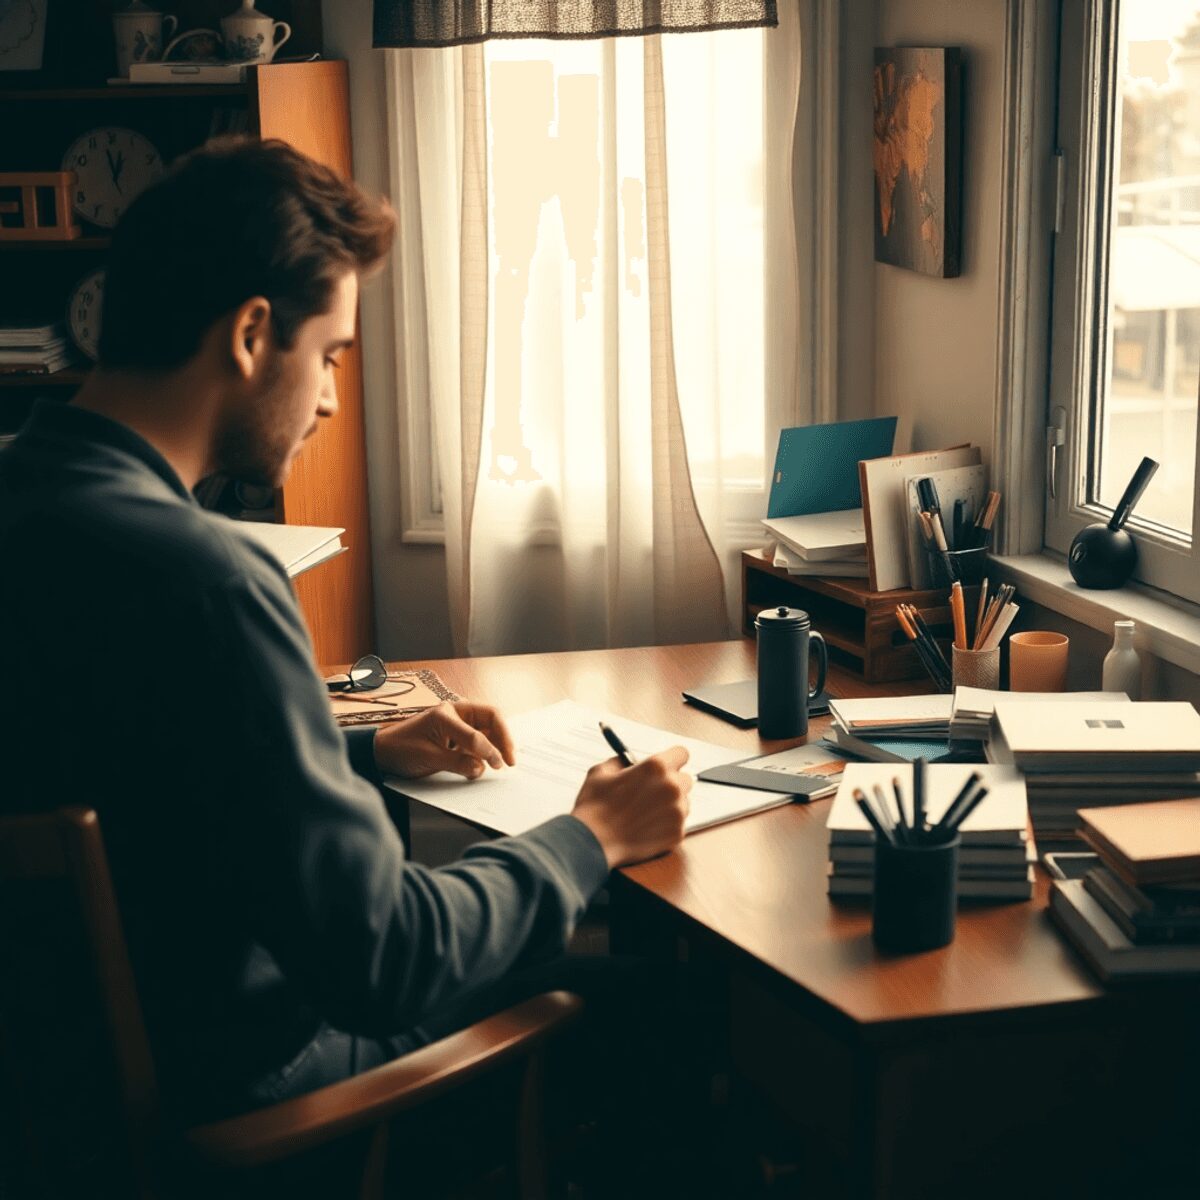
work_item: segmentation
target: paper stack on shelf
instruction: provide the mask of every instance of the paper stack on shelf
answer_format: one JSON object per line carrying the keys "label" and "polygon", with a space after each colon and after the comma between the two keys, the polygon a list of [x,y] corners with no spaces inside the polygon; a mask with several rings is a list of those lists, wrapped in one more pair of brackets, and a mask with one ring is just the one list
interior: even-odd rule
{"label": "paper stack on shelf", "polygon": [[782,543],[776,543],[772,552],[773,566],[786,569],[789,575],[800,576],[819,575],[846,578],[867,578],[868,570],[865,554],[859,559],[816,560],[811,561]]}
{"label": "paper stack on shelf", "polygon": [[[1028,899],[1031,895],[1036,848],[1028,833],[1028,814],[1023,778],[1012,768],[966,764],[934,764],[926,767],[927,815],[932,824],[941,817],[974,770],[989,793],[961,825],[957,890],[959,897],[993,900]],[[912,796],[913,767],[870,763],[848,763],[845,769],[827,821],[830,836],[829,895],[834,898],[869,897],[873,891],[874,834],[853,798],[856,788],[871,794],[878,784],[887,796],[893,795],[893,780],[898,780],[905,795]]]}
{"label": "paper stack on shelf", "polygon": [[875,697],[856,699],[835,699],[830,701],[831,726],[824,740],[851,755],[880,762],[911,762],[920,757],[931,759],[947,753],[950,717],[953,698],[948,693],[898,697]]}
{"label": "paper stack on shelf", "polygon": [[866,537],[861,508],[777,518],[763,518],[762,523],[784,548],[807,563],[866,562]]}
{"label": "paper stack on shelf", "polygon": [[1196,795],[1200,790],[1200,716],[1188,702],[1132,702],[1125,698],[1083,701],[1070,694],[1048,702],[1026,703],[1020,694],[996,701],[991,737],[984,748],[988,761],[1015,765],[1025,772],[1034,833],[1044,850],[1051,846],[1077,848],[1080,810],[1164,800]]}
{"label": "paper stack on shelf", "polygon": [[73,354],[61,323],[29,324],[0,326],[0,375],[19,374],[49,375],[69,366],[73,360]]}
{"label": "paper stack on shelf", "polygon": [[1066,935],[1104,980],[1149,975],[1200,976],[1200,797],[1167,802],[1130,805],[1083,811],[1080,815],[1084,835],[1101,859],[1083,880],[1056,881],[1051,892],[1050,911]]}

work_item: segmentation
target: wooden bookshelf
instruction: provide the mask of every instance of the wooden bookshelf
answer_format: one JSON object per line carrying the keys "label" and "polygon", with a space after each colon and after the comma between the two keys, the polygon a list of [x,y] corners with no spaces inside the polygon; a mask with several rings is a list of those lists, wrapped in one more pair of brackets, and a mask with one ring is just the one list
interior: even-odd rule
{"label": "wooden bookshelf", "polygon": [[[347,63],[340,60],[250,67],[245,84],[229,85],[7,87],[0,90],[0,126],[9,131],[0,146],[0,170],[59,170],[64,151],[80,133],[100,124],[121,124],[147,135],[167,162],[206,140],[216,125],[234,124],[257,136],[283,139],[347,177],[352,174]],[[338,381],[339,410],[306,445],[276,498],[275,513],[289,523],[343,527],[349,552],[294,581],[310,629],[318,662],[347,662],[375,648],[363,408],[361,350],[357,344],[344,357]],[[101,266],[111,243],[110,232],[85,224],[82,237],[70,242],[0,241],[5,285],[0,300],[0,321],[42,312],[49,321],[65,310],[69,293],[79,278]],[[67,397],[86,379],[86,365],[47,376],[0,375],[0,433],[19,428],[37,396]]]}

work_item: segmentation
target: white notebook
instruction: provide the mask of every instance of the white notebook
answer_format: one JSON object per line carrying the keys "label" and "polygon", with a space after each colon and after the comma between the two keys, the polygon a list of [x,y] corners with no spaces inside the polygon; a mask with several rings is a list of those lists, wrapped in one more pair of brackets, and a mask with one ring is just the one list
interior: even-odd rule
{"label": "white notebook", "polygon": [[993,737],[989,754],[998,762],[1012,762],[1029,770],[1050,770],[1089,766],[1188,771],[1200,769],[1200,715],[1188,701],[1079,703],[1069,699],[1039,704],[1024,704],[1018,699],[997,701],[995,708],[997,735]]}
{"label": "white notebook", "polygon": [[895,727],[901,730],[933,727],[945,729],[951,717],[953,699],[952,695],[935,693],[896,697],[839,698],[830,700],[830,710],[835,719],[848,730],[859,733],[869,729]]}
{"label": "white notebook", "polygon": [[252,541],[278,558],[290,577],[294,578],[305,571],[345,551],[340,539],[345,530],[341,528],[290,525],[259,521],[241,521],[235,527]]}

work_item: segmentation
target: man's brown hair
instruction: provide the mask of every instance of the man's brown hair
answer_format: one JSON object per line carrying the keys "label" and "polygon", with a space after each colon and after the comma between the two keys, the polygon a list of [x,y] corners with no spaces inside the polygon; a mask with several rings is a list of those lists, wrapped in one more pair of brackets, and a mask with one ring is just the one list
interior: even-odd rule
{"label": "man's brown hair", "polygon": [[104,367],[154,370],[178,367],[194,355],[212,324],[256,295],[271,302],[274,332],[282,345],[290,347],[302,322],[329,310],[335,283],[348,271],[367,272],[383,261],[394,235],[395,215],[389,206],[282,141],[237,137],[216,139],[177,160],[163,178],[151,185],[133,202],[115,231],[106,274],[99,346],[99,361]]}

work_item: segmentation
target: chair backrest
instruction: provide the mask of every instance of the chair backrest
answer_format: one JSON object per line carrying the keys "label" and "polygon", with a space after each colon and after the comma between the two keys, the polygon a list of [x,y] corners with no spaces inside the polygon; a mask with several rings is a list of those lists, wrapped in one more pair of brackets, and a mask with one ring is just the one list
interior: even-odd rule
{"label": "chair backrest", "polygon": [[[90,961],[83,965],[94,980],[104,1034],[110,1045],[132,1170],[140,1192],[148,1195],[158,1131],[159,1101],[154,1069],[96,813],[92,809],[73,807],[42,814],[0,818],[0,881],[9,897],[20,893],[22,884],[39,885],[57,883],[73,894]],[[3,1035],[10,1044],[20,1038],[21,1030],[10,1028]],[[27,907],[19,912],[33,919],[33,910]],[[24,889],[37,894],[36,886]]]}

